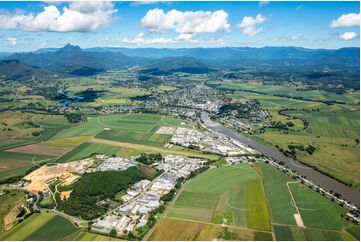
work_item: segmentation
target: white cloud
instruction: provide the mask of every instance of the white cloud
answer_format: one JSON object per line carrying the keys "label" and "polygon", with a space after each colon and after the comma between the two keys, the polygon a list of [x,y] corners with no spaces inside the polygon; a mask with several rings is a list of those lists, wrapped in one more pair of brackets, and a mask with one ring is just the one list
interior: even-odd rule
{"label": "white cloud", "polygon": [[17,44],[17,38],[13,37],[7,37],[6,40],[7,40],[9,45],[14,46]]}
{"label": "white cloud", "polygon": [[43,32],[47,31],[52,32],[94,32],[98,30],[100,26],[107,24],[111,21],[113,14],[118,10],[114,10],[112,2],[86,2],[74,2],[63,8],[62,12],[54,5],[45,6],[42,12],[36,14],[32,13],[28,14],[27,15],[19,11],[12,14],[10,13],[0,13],[0,29],[20,29],[26,31],[38,31]]}
{"label": "white cloud", "polygon": [[270,40],[276,42],[284,42],[288,41],[286,42],[295,41],[304,41],[305,39],[303,35],[301,34],[295,34],[293,35],[287,36],[283,36],[275,37],[268,40]]}
{"label": "white cloud", "polygon": [[342,40],[353,40],[357,38],[358,36],[359,35],[355,32],[345,32],[341,34],[339,38]]}
{"label": "white cloud", "polygon": [[157,8],[148,11],[145,16],[141,19],[141,23],[143,27],[148,29],[154,32],[163,32],[166,30],[173,30],[179,33],[189,34],[196,33],[207,33],[226,32],[230,31],[230,25],[228,22],[228,13],[223,10],[213,11],[179,11],[175,9],[169,11],[165,13],[162,9]]}
{"label": "white cloud", "polygon": [[337,20],[333,20],[330,25],[330,27],[334,28],[343,27],[359,26],[360,24],[360,12],[359,14],[355,13],[351,13],[347,14],[344,14],[340,16]]}
{"label": "white cloud", "polygon": [[133,6],[142,5],[149,5],[158,3],[158,1],[148,0],[144,0],[146,1],[135,1],[131,2],[132,7]]}
{"label": "white cloud", "polygon": [[253,36],[261,32],[263,27],[257,28],[257,25],[261,24],[267,21],[269,19],[261,14],[259,14],[254,18],[250,16],[244,16],[242,20],[237,26],[238,28],[243,29],[243,34],[250,36]]}
{"label": "white cloud", "polygon": [[142,33],[138,33],[134,38],[124,38],[123,37],[122,42],[127,44],[144,45],[149,45],[166,44],[175,43],[178,41],[172,38],[162,38],[164,37],[156,38],[145,38],[144,33],[140,32]]}
{"label": "white cloud", "polygon": [[122,43],[141,46],[144,45],[149,45],[153,46],[157,45],[174,44],[181,43],[204,44],[210,44],[215,43],[220,44],[224,44],[224,43],[223,39],[196,39],[192,38],[197,35],[194,33],[190,34],[186,33],[181,33],[177,36],[173,38],[165,38],[161,37],[155,38],[147,38],[143,32],[139,33],[134,37],[132,38],[123,38],[121,41]]}
{"label": "white cloud", "polygon": [[260,1],[259,3],[259,7],[262,7],[269,4],[271,2],[267,1]]}
{"label": "white cloud", "polygon": [[296,34],[291,36],[290,35],[291,40],[299,40],[303,38],[303,35],[301,34]]}

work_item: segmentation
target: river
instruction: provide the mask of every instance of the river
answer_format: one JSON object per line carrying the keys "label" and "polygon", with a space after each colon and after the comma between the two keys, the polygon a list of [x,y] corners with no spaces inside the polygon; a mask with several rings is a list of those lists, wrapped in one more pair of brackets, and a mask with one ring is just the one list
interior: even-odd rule
{"label": "river", "polygon": [[259,152],[273,159],[285,162],[290,169],[297,171],[301,175],[306,177],[313,182],[318,185],[327,189],[341,194],[343,198],[359,206],[360,204],[360,193],[354,189],[328,176],[317,171],[310,167],[306,166],[301,163],[290,158],[286,156],[281,152],[275,149],[259,143],[231,129],[225,127],[221,124],[217,122],[211,120],[209,116],[206,112],[202,112],[201,117],[202,120],[206,126],[215,130],[242,143],[246,144],[254,149]]}

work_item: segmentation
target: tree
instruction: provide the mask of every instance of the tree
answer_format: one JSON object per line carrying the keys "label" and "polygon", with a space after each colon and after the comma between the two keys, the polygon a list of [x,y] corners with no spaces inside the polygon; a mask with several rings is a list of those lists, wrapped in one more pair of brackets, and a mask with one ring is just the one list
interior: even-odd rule
{"label": "tree", "polygon": [[85,115],[81,113],[69,113],[65,114],[65,117],[67,118],[68,122],[73,123],[85,122],[87,119]]}
{"label": "tree", "polygon": [[118,232],[114,229],[112,229],[109,233],[110,236],[112,237],[116,237],[117,233]]}

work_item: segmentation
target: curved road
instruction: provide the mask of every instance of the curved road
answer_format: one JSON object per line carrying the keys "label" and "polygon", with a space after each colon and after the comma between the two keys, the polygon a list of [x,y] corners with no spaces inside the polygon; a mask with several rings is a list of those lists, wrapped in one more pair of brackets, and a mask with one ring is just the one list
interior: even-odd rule
{"label": "curved road", "polygon": [[296,171],[301,175],[306,177],[313,182],[318,185],[327,189],[341,194],[343,198],[353,203],[359,207],[360,205],[360,192],[338,181],[315,170],[310,167],[304,165],[299,162],[288,157],[279,151],[273,148],[268,147],[253,140],[249,139],[249,138],[230,129],[225,127],[219,123],[211,120],[209,116],[206,112],[201,112],[201,118],[206,126],[215,130],[242,143],[246,144],[253,148],[257,151],[267,156],[276,160],[282,161],[286,163],[288,167]]}

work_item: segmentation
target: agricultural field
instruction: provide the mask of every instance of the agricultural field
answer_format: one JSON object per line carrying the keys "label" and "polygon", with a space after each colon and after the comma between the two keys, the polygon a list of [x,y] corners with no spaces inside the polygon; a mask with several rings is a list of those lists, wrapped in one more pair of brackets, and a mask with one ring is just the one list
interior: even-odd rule
{"label": "agricultural field", "polygon": [[19,153],[15,152],[5,151],[0,151],[0,180],[4,180],[10,177],[15,176],[24,175],[26,170],[33,166],[35,164],[43,162],[50,161],[54,156],[34,154]]}
{"label": "agricultural field", "polygon": [[260,162],[259,165],[261,169],[260,169],[263,179],[266,194],[269,206],[272,219],[272,222],[282,224],[296,225],[293,215],[296,213],[296,209],[292,205],[290,202],[291,200],[291,196],[288,190],[286,183],[291,180],[287,175],[278,171],[272,167],[268,165],[263,162]]}
{"label": "agricultural field", "polygon": [[[66,219],[57,215],[53,213],[41,213],[39,214],[35,214],[31,216],[27,219],[22,222],[9,231],[1,234],[0,236],[0,240],[59,240],[63,240],[70,235],[78,231],[79,229]],[[46,231],[46,233],[43,232]]]}
{"label": "agricultural field", "polygon": [[225,224],[265,231],[269,231],[271,228],[267,202],[262,183],[261,178],[255,169],[246,164],[234,166],[224,166],[208,170],[187,183],[182,191],[173,204],[167,210],[165,217],[190,220],[200,222],[215,224]]}
{"label": "agricultural field", "polygon": [[177,219],[166,218],[162,218],[160,222],[154,231],[147,240],[156,240],[161,241],[166,240],[170,241],[181,240],[187,241],[196,240],[206,241],[219,240],[254,240],[258,241],[267,240],[272,240],[272,234],[269,232],[265,232],[249,230],[242,228],[233,227],[227,228],[223,227],[220,225],[204,223],[192,221],[188,221]]}
{"label": "agricultural field", "polygon": [[[227,95],[235,102],[243,102],[248,100],[257,99],[261,104],[262,108],[267,109],[272,117],[261,122],[278,121],[284,123],[293,122],[294,126],[289,128],[287,132],[273,128],[264,128],[265,132],[258,132],[260,128],[254,128],[255,133],[249,136],[259,142],[271,146],[285,150],[289,149],[288,145],[301,145],[306,146],[310,144],[316,148],[315,152],[311,155],[304,151],[296,150],[296,157],[303,162],[358,189],[360,182],[359,166],[360,160],[359,152],[360,146],[356,140],[359,140],[360,121],[359,117],[360,113],[359,108],[359,92],[348,92],[343,95],[334,94],[320,90],[292,90],[292,87],[272,86],[262,86],[258,83],[252,83],[248,86],[241,83],[228,83],[220,85],[226,89],[235,90],[232,94]],[[346,104],[335,103],[330,105],[319,102],[319,100],[325,100],[343,102]],[[293,96],[297,97],[300,96],[311,100],[292,99],[284,96]],[[301,119],[308,121],[309,126],[305,129]]]}
{"label": "agricultural field", "polygon": [[0,135],[0,180],[2,181],[14,177],[24,175],[26,171],[30,169],[34,164],[48,161],[68,151],[68,149],[58,149],[58,148],[42,146],[41,143],[53,137],[58,132],[71,126],[67,122],[62,116],[56,115],[35,114],[10,111],[0,113],[0,116],[2,121]]}
{"label": "agricultural field", "polygon": [[64,240],[69,241],[119,241],[120,239],[115,238],[97,234],[93,233],[86,232],[82,231],[80,231],[65,238],[64,239]]}
{"label": "agricultural field", "polygon": [[[324,197],[300,183],[296,183],[288,176],[263,162],[260,162],[259,165],[263,180],[271,215],[272,226],[277,240],[356,240],[359,236],[359,228],[352,226],[344,217],[346,210],[335,203]],[[297,227],[293,215],[297,213],[296,206],[300,212],[305,228]],[[293,204],[291,195],[293,196],[296,204]],[[288,191],[287,182],[290,189]]]}
{"label": "agricultural field", "polygon": [[[247,164],[242,164],[234,166],[226,165],[210,169],[187,182],[172,203],[168,206],[161,219],[147,239],[152,240],[172,240],[176,239],[185,240],[210,240],[219,239],[226,235],[234,240],[249,240],[256,235],[251,233],[259,233],[265,236],[273,236],[278,240],[356,240],[359,235],[358,229],[344,218],[346,210],[333,202],[299,183],[295,183],[293,179],[260,160],[257,165],[251,166]],[[300,216],[304,223],[304,227],[299,227],[294,216],[297,212],[296,205],[300,212]],[[222,231],[222,228],[233,229],[231,233]],[[292,203],[292,195],[295,200],[296,204]]]}

